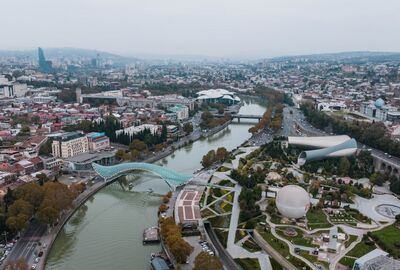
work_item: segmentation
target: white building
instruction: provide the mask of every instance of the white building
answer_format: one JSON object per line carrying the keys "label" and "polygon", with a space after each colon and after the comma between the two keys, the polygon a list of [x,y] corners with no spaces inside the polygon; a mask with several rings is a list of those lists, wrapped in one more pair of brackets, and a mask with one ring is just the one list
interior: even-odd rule
{"label": "white building", "polygon": [[323,111],[342,111],[347,109],[347,107],[345,103],[343,102],[319,102],[317,106],[318,110]]}
{"label": "white building", "polygon": [[149,129],[152,134],[156,134],[158,131],[160,127],[159,125],[147,124],[141,124],[143,125],[135,126],[131,126],[127,128],[119,130],[116,131],[116,135],[123,134],[121,133],[126,133],[130,135],[136,134],[140,132],[142,132],[147,129],[148,131]]}
{"label": "white building", "polygon": [[75,156],[89,151],[89,147],[88,138],[83,134],[76,132],[70,132],[68,133],[64,133],[59,136],[54,137],[52,145],[52,153],[54,157],[58,157],[67,158]]}
{"label": "white building", "polygon": [[180,120],[184,120],[188,118],[189,116],[189,110],[187,106],[180,105],[176,105],[174,106],[169,108],[168,110],[171,112],[175,113],[177,115],[177,119]]}
{"label": "white building", "polygon": [[374,102],[365,102],[361,103],[360,108],[360,113],[365,116],[371,118],[375,120],[383,121],[387,121],[388,119],[388,114],[389,114],[395,118],[397,118],[397,116],[390,112],[395,112],[398,110],[395,108],[384,104],[386,103],[381,99],[379,99]]}
{"label": "white building", "polygon": [[236,104],[240,102],[240,98],[234,93],[224,89],[210,89],[208,90],[204,90],[197,93],[197,100],[202,102],[211,103],[221,103],[229,105]]}

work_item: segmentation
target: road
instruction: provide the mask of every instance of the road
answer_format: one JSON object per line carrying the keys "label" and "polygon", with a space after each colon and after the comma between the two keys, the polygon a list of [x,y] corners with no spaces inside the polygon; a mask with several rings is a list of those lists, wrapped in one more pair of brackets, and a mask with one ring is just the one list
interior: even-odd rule
{"label": "road", "polygon": [[204,227],[213,245],[216,249],[221,260],[226,268],[226,269],[231,270],[239,270],[238,266],[236,264],[233,259],[224,248],[219,241],[211,227],[211,223],[206,222],[205,224],[204,222]]}
{"label": "road", "polygon": [[35,259],[41,248],[39,245],[39,241],[46,232],[47,226],[41,224],[35,220],[30,223],[28,227],[21,237],[17,242],[8,256],[6,261],[14,261],[20,258],[24,258],[29,265],[33,264]]}

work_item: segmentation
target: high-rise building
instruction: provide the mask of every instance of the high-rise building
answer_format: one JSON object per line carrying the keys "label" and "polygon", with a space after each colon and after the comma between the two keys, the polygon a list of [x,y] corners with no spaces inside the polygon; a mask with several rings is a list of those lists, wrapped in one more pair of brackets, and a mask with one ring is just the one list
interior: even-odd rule
{"label": "high-rise building", "polygon": [[38,50],[38,57],[39,69],[43,72],[51,72],[52,70],[52,63],[51,61],[47,61],[44,55],[43,49],[39,47]]}
{"label": "high-rise building", "polygon": [[77,103],[82,103],[82,93],[81,88],[77,87],[79,88],[76,88],[76,99]]}

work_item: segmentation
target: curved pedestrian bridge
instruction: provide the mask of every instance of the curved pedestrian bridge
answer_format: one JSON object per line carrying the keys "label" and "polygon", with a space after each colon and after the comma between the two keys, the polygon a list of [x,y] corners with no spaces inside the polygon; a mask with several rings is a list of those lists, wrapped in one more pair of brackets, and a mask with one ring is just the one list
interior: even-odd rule
{"label": "curved pedestrian bridge", "polygon": [[169,186],[174,187],[184,184],[192,178],[192,176],[183,174],[177,172],[164,167],[148,163],[134,162],[129,163],[121,163],[116,165],[110,166],[103,166],[96,163],[92,163],[92,166],[96,173],[108,182],[112,181],[121,176],[129,173],[133,171],[146,171],[157,175],[165,180]]}

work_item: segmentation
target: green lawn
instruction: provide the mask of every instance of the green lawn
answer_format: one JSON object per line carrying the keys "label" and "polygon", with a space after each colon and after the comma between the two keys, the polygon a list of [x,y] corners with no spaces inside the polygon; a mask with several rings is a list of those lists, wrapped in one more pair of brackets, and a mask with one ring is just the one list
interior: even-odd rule
{"label": "green lawn", "polygon": [[285,235],[284,232],[285,228],[280,228],[282,229],[277,229],[276,231],[279,235],[292,242],[293,244],[300,245],[308,247],[316,247],[319,245],[312,244],[312,238],[310,237],[305,237],[302,231],[298,229],[295,229],[297,233],[297,235],[293,237]]}
{"label": "green lawn", "polygon": [[227,195],[224,197],[225,200],[232,203],[233,201],[233,193],[231,193]]}
{"label": "green lawn", "polygon": [[258,259],[254,258],[237,258],[233,260],[244,270],[259,270],[261,269],[259,263]]}
{"label": "green lawn", "polygon": [[273,270],[284,270],[283,268],[274,258],[270,257],[269,260],[270,258],[270,262]]}
{"label": "green lawn", "polygon": [[214,216],[215,215],[212,211],[207,208],[206,208],[202,210],[201,211],[201,216],[204,218],[211,216]]}
{"label": "green lawn", "polygon": [[221,208],[225,211],[223,212],[231,212],[232,210],[232,206],[231,204],[226,202],[222,202],[221,204]]}
{"label": "green lawn", "polygon": [[306,218],[307,216],[307,221],[308,226],[312,229],[321,228],[328,228],[332,226],[328,221],[326,216],[325,213],[321,210],[313,209],[315,210],[311,209],[307,212]]}
{"label": "green lawn", "polygon": [[372,237],[380,247],[395,257],[398,258],[400,257],[400,248],[397,247],[396,244],[399,245],[400,241],[400,229],[395,225],[390,225],[378,231],[372,232]]}
{"label": "green lawn", "polygon": [[348,235],[348,239],[346,240],[345,245],[346,248],[350,246],[352,242],[354,242],[357,238],[357,236],[355,235]]}
{"label": "green lawn", "polygon": [[358,258],[377,248],[373,245],[368,245],[363,241],[362,241],[359,243],[345,255]]}
{"label": "green lawn", "polygon": [[218,216],[209,218],[208,220],[211,224],[213,227],[220,228],[227,228],[229,227],[230,219],[230,215],[226,215],[228,216]]}
{"label": "green lawn", "polygon": [[301,250],[303,251],[300,251],[299,255],[305,258],[312,263],[314,263],[318,261],[318,257],[313,255],[312,255],[307,251]]}
{"label": "green lawn", "polygon": [[271,218],[270,221],[275,224],[281,224],[281,219],[282,219],[278,214],[274,213],[275,214],[269,214]]}
{"label": "green lawn", "polygon": [[236,185],[229,180],[227,179],[223,179],[225,180],[221,180],[220,182],[216,183],[221,186],[233,187]]}
{"label": "green lawn", "polygon": [[268,244],[278,252],[297,268],[301,269],[305,266],[305,269],[310,269],[305,263],[297,258],[290,255],[289,249],[286,243],[274,237],[271,232],[264,232],[263,229],[257,228],[257,230],[264,239],[264,240],[268,242]]}
{"label": "green lawn", "polygon": [[339,262],[339,263],[348,267],[351,269],[353,266],[356,259],[347,257],[346,256],[342,258]]}

